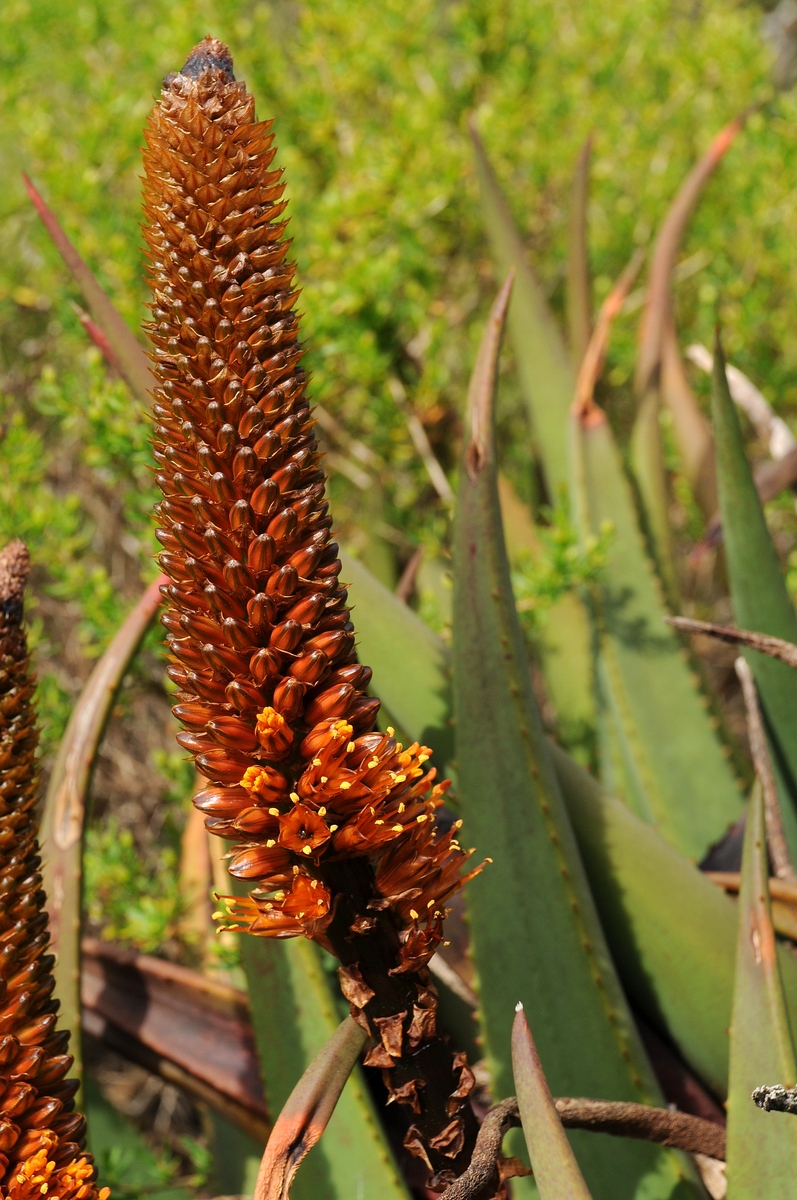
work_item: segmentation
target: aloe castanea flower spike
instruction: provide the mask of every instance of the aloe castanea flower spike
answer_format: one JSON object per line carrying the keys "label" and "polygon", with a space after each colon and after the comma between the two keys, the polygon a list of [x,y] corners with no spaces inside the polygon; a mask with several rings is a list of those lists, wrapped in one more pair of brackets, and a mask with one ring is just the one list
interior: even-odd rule
{"label": "aloe castanea flower spike", "polygon": [[417,743],[404,750],[392,734],[374,731],[379,702],[366,694],[372,671],[358,662],[337,547],[331,538],[324,483],[303,368],[281,172],[275,168],[271,122],[255,122],[253,99],[234,75],[228,48],[210,37],[194,49],[181,72],[167,77],[146,129],[145,196],[153,320],[157,480],[164,497],[157,510],[162,568],[172,581],[165,591],[171,678],[179,690],[175,712],[186,729],[178,737],[210,784],[194,798],[211,831],[234,842],[230,874],[252,882],[248,897],[226,901],[232,928],[270,937],[307,936],[339,957],[341,988],[371,1040],[365,1064],[382,1069],[389,1096],[407,1112],[406,1148],[423,1160],[441,1185],[466,1167],[477,1127],[468,1099],[474,1080],[463,1056],[453,1054],[436,1032],[437,996],[426,965],[442,939],[446,900],[461,886],[467,854],[458,846],[456,826],[443,833],[435,820],[447,783],[435,783],[427,749]]}
{"label": "aloe castanea flower spike", "polygon": [[22,542],[12,541],[0,554],[0,1199],[27,1200],[45,1195],[56,1200],[106,1200],[108,1189],[97,1189],[93,1161],[83,1150],[87,1123],[73,1107],[79,1081],[66,1078],[73,1061],[68,1052],[69,1032],[56,1029],[57,1001],[53,998],[52,955],[47,954],[49,936],[39,869],[37,727],[33,698],[34,686],[23,623],[23,596],[29,570],[28,552]]}

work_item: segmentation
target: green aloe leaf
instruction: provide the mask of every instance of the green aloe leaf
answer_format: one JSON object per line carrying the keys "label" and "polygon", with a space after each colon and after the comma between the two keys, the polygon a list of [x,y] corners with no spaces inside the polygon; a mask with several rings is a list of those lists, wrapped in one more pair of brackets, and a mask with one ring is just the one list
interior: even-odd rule
{"label": "green aloe leaf", "polygon": [[594,609],[599,638],[598,676],[614,761],[606,778],[639,814],[657,827],[664,838],[688,857],[698,860],[740,814],[740,796],[724,750],[709,722],[705,700],[700,696],[688,666],[684,649],[663,619],[666,611],[659,583],[646,552],[634,512],[630,490],[608,421],[600,410],[594,407],[587,417],[572,416],[574,508],[583,536],[595,536],[608,521],[614,530],[603,577],[594,590]]}
{"label": "green aloe leaf", "polygon": [[[319,949],[302,938],[282,942],[245,935],[241,940],[256,1043],[269,1111],[278,1114],[312,1061],[338,1029],[342,1014],[338,1009],[337,980],[325,970]],[[388,1200],[409,1200],[409,1194],[401,1179],[361,1071],[358,1066],[349,1077],[321,1141],[310,1151],[291,1189],[293,1200],[347,1200],[358,1196]]]}
{"label": "green aloe leaf", "polygon": [[567,418],[575,386],[576,376],[562,336],[546,302],[544,294],[527,258],[526,251],[511,212],[477,132],[472,125],[471,131],[482,198],[485,223],[500,275],[504,277],[510,269],[515,271],[515,282],[508,315],[508,323],[523,394],[527,404],[536,443],[550,497],[556,497],[568,481]]}
{"label": "green aloe leaf", "polygon": [[[531,686],[527,657],[512,595],[497,489],[492,406],[498,348],[511,285],[510,276],[493,307],[472,378],[454,536],[454,690],[460,805],[468,840],[492,863],[469,885],[466,895],[487,1060],[495,1096],[510,1095],[513,1085],[510,1050],[512,1012],[520,999],[533,1023],[547,1075],[557,1093],[655,1102],[659,1093],[611,963],[558,785]],[[634,1197],[642,1187],[661,1197],[698,1195],[687,1160],[661,1148],[574,1135],[573,1143],[581,1167],[596,1197]],[[517,1183],[518,1195],[533,1194],[528,1183]]]}
{"label": "green aloe leaf", "polygon": [[677,600],[679,591],[672,536],[661,433],[659,421],[660,407],[658,392],[651,387],[641,401],[633,427],[630,445],[630,462],[639,496],[647,536],[668,603],[672,606]]}
{"label": "green aloe leaf", "polygon": [[[718,338],[714,358],[712,402],[719,496],[734,617],[738,626],[797,643],[797,615],[790,599],[745,453],[738,413],[729,393],[722,350]],[[786,837],[793,862],[797,860],[797,673],[784,663],[753,651],[742,651],[754,675],[768,727]]]}
{"label": "green aloe leaf", "polygon": [[[346,553],[341,553],[342,577],[349,587],[360,657],[365,664],[380,663],[380,671],[390,679],[389,694],[379,694],[389,718],[399,730],[431,747],[440,769],[449,763],[453,755],[450,688],[446,650],[442,642],[413,611],[373,576],[361,562]],[[413,646],[413,653],[408,659],[407,646]]]}
{"label": "green aloe leaf", "polygon": [[592,1200],[591,1196],[570,1145],[555,1106],[522,1005],[518,1004],[512,1031],[512,1063],[518,1107],[524,1134],[541,1200]]}
{"label": "green aloe leaf", "polygon": [[[662,833],[689,856],[699,860],[741,811],[735,781],[677,638],[664,629],[665,603],[641,537],[635,504],[608,427],[604,424],[585,435],[584,466],[573,471],[574,511],[582,513],[582,535],[596,534],[605,520],[615,528],[607,565],[601,634],[603,652],[594,666],[599,688],[600,730],[606,782],[647,819],[657,822]],[[508,320],[522,388],[529,407],[549,489],[553,495],[570,475],[565,453],[575,378],[561,337],[528,261],[511,213],[480,142],[474,137],[486,224],[498,265],[504,270],[514,265],[518,277]]]}
{"label": "green aloe leaf", "polygon": [[[556,712],[559,735],[572,751],[587,758],[594,733],[596,715],[591,656],[591,633],[588,613],[581,598],[574,592],[568,592],[553,604],[547,613],[537,646],[543,668],[547,690]],[[527,558],[535,559],[542,551],[541,542],[528,507],[520,498],[506,477],[499,475],[498,485],[502,519],[508,556],[513,566]]]}
{"label": "green aloe leaf", "polygon": [[[718,1096],[726,1095],[728,1076],[728,1028],[731,1016],[736,919],[736,904],[701,872],[553,743],[549,743],[554,768],[609,947],[627,994],[648,1022],[676,1044],[688,1063]],[[448,649],[436,635],[432,635],[434,671],[429,671],[427,642],[418,638],[414,621],[396,626],[389,657],[383,657],[383,641],[372,637],[360,638],[360,656],[374,668],[374,691],[390,706],[395,705],[415,672],[424,681],[416,693],[420,710],[433,701],[440,702],[439,717],[444,724],[447,720]],[[354,581],[350,593],[363,628],[375,630],[382,606],[393,598],[373,580],[361,590]],[[790,1013],[797,1022],[797,963],[786,949],[779,953]],[[421,737],[420,723],[409,719],[405,731],[412,739]],[[393,674],[397,660],[402,670]],[[362,624],[366,610],[370,619]]]}
{"label": "green aloe leaf", "polygon": [[728,1200],[768,1200],[793,1193],[797,1179],[797,1123],[791,1114],[761,1111],[753,1102],[750,1094],[759,1085],[777,1083],[792,1088],[797,1080],[794,1045],[785,1004],[767,886],[768,866],[761,788],[754,789],[750,805],[745,836],[740,889],[737,955],[730,1047],[730,1083],[728,1101],[727,1166]]}

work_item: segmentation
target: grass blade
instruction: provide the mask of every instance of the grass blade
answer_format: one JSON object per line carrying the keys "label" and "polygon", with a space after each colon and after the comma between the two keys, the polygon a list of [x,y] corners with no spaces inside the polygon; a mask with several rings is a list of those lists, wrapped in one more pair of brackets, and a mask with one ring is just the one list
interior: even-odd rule
{"label": "grass blade", "polygon": [[515,282],[508,317],[508,322],[523,394],[527,403],[535,440],[540,454],[549,494],[554,497],[567,485],[568,473],[567,446],[567,418],[575,384],[575,373],[560,332],[550,312],[538,281],[527,259],[526,252],[509,208],[475,127],[471,127],[486,226],[499,272],[503,278],[511,269],[515,271]]}
{"label": "grass blade", "polygon": [[540,1200],[593,1200],[569,1143],[552,1097],[522,1005],[518,1004],[512,1031],[512,1063],[519,1110],[525,1139],[529,1151]]}
{"label": "grass blade", "polygon": [[[609,959],[550,758],[531,687],[525,650],[512,596],[500,517],[492,425],[492,404],[498,343],[509,294],[510,278],[494,304],[472,376],[467,433],[454,535],[454,687],[460,803],[465,826],[480,856],[489,855],[494,863],[469,884],[468,909],[487,1057],[496,1096],[511,1092],[511,1013],[520,998],[533,1017],[551,1081],[558,1092],[644,1101],[656,1098],[657,1089]],[[642,1144],[610,1144],[582,1135],[577,1142],[578,1159],[597,1196],[633,1196],[641,1180],[656,1180],[664,1195],[691,1194],[688,1167],[665,1151]]]}
{"label": "grass blade", "polygon": [[771,920],[767,882],[768,874],[763,804],[759,788],[755,790],[751,801],[745,837],[739,905],[739,918],[735,985],[731,1030],[727,1154],[728,1200],[765,1200],[790,1194],[797,1176],[797,1122],[788,1114],[766,1113],[755,1106],[750,1095],[762,1083],[780,1083],[789,1088],[797,1082],[794,1047],[783,995],[774,931]]}
{"label": "grass blade", "polygon": [[133,393],[143,405],[149,407],[153,382],[148,359],[143,348],[130,330],[106,293],[98,283],[93,273],[67,237],[54,213],[48,208],[29,177],[23,173],[23,180],[28,194],[52,240],[81,290],[94,320],[107,339],[117,360],[119,370]]}
{"label": "grass blade", "polygon": [[265,1150],[255,1190],[255,1200],[288,1200],[293,1179],[302,1161],[324,1132],[348,1078],[357,1062],[366,1039],[365,1033],[350,1016],[345,1018],[333,1035],[312,1060],[284,1105],[277,1119]]}
{"label": "grass blade", "polygon": [[43,882],[48,901],[50,944],[56,960],[53,972],[60,1004],[60,1021],[72,1032],[71,1051],[75,1056],[74,1073],[80,1077],[80,993],[79,988],[82,858],[82,846],[87,797],[92,771],[102,736],[117,690],[160,604],[160,586],[167,581],[160,575],[145,591],[97,663],[73,711],[60,745],[50,778],[44,803],[40,838]]}
{"label": "grass blade", "polygon": [[[793,643],[797,642],[797,616],[790,599],[745,453],[738,413],[729,393],[723,353],[718,338],[714,356],[712,403],[720,504],[734,617],[739,626]],[[797,704],[797,674],[776,659],[745,649],[743,653],[754,675],[768,727],[786,837],[792,861],[797,861],[797,728],[793,719]]]}
{"label": "grass blade", "polygon": [[577,161],[573,179],[568,245],[566,299],[570,351],[573,362],[581,364],[590,339],[592,326],[591,286],[588,245],[589,172],[592,146],[592,133],[585,140]]}

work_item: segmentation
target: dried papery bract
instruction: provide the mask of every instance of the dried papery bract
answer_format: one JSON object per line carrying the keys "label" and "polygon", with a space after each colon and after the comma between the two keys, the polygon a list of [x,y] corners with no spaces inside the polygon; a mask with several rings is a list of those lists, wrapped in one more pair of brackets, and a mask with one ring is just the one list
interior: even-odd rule
{"label": "dried papery bract", "polygon": [[36,811],[37,773],[35,754],[38,736],[32,698],[34,689],[23,626],[23,594],[29,567],[27,550],[18,540],[0,552],[0,1196],[5,1200],[26,1200],[45,1195],[61,1200],[106,1200],[108,1189],[97,1190],[92,1161],[82,1150],[86,1129],[84,1117],[73,1110],[78,1081],[65,1079],[73,1060],[67,1052],[69,1033],[56,1030],[57,1002],[53,999],[52,956],[46,953],[49,938],[39,866]]}
{"label": "dried papery bract", "polygon": [[391,1101],[405,1107],[409,1125],[405,1144],[442,1182],[465,1168],[477,1127],[468,1100],[474,1079],[462,1056],[452,1055],[436,1033],[437,997],[426,966],[441,939],[446,900],[461,886],[465,860],[453,828],[441,833],[435,819],[446,785],[435,783],[427,748],[373,731],[379,703],[365,694],[372,672],[358,663],[327,503],[299,347],[293,265],[289,261],[282,185],[268,122],[255,122],[253,100],[234,77],[227,47],[208,38],[194,50],[180,73],[168,76],[147,127],[145,204],[153,301],[157,481],[165,498],[158,508],[161,566],[172,581],[166,593],[172,680],[180,688],[175,713],[187,729],[178,738],[210,783],[194,798],[211,831],[237,843],[229,870],[252,885],[249,897],[227,901],[233,928],[267,936],[313,938],[339,956],[341,986],[356,1019],[372,1037],[365,1064],[383,1069]]}

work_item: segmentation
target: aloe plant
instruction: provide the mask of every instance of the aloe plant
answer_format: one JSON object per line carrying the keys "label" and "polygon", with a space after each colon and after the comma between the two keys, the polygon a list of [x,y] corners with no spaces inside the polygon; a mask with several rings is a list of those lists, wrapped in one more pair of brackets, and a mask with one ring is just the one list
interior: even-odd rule
{"label": "aloe plant", "polygon": [[[482,147],[475,139],[488,221],[499,258],[517,267],[494,303],[472,378],[455,509],[453,647],[334,543],[302,358],[282,183],[269,122],[259,122],[225,45],[208,37],[170,77],[148,123],[145,187],[154,369],[31,185],[31,195],[92,307],[83,327],[142,400],[153,385],[164,620],[182,744],[209,782],[194,798],[211,833],[226,839],[233,895],[221,897],[220,927],[240,931],[263,1087],[256,1116],[227,1107],[250,1132],[273,1124],[256,1191],[257,1200],[321,1196],[405,1197],[425,1183],[449,1200],[490,1196],[509,1177],[516,1197],[700,1197],[702,1184],[684,1150],[724,1157],[724,1137],[716,1124],[668,1112],[635,1019],[641,1013],[717,1097],[729,1096],[729,1196],[787,1188],[795,1149],[789,1119],[756,1112],[748,1093],[768,1073],[795,1084],[790,1022],[797,1013],[797,967],[777,943],[766,905],[766,862],[758,791],[751,802],[738,906],[693,865],[741,812],[737,784],[665,613],[677,590],[656,544],[651,492],[641,510],[608,418],[592,397],[610,328],[631,274],[590,329],[586,149],[578,168],[570,271],[571,357],[547,308]],[[612,526],[605,567],[552,615],[553,639],[578,668],[570,716],[598,713],[604,780],[622,795],[615,799],[545,735],[513,592],[506,544],[537,545],[530,516],[500,474],[492,421],[501,334],[506,311],[550,489],[568,488],[583,543]],[[114,691],[157,604],[153,584],[99,666],[65,740],[47,805],[65,1017],[75,1032],[79,1017],[76,978],[81,828],[90,771]],[[716,354],[715,407],[717,474],[737,618],[751,613],[750,574],[766,587],[764,633],[793,636],[784,591]],[[732,137],[728,130],[699,165],[661,237],[670,259],[654,269],[643,350],[635,459],[660,447],[650,379],[678,363],[666,292],[684,217]],[[790,674],[752,658],[776,760],[788,759]],[[464,884],[472,974],[447,946],[446,928],[464,936],[449,906]],[[534,1173],[500,1153],[505,1134],[522,1122]],[[472,1000],[485,1059],[479,1085],[465,1050]],[[432,756],[457,776],[455,793],[427,766]],[[569,696],[549,655],[545,664],[552,695]],[[24,1183],[45,1167],[52,1145],[42,1143]],[[451,488],[425,439],[441,496]],[[497,1102],[480,1126],[472,1099]],[[195,1090],[223,1110],[222,1092]],[[339,962],[337,985],[327,967],[330,952]],[[789,832],[788,788],[779,798]]]}

